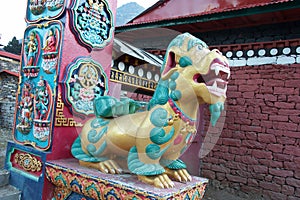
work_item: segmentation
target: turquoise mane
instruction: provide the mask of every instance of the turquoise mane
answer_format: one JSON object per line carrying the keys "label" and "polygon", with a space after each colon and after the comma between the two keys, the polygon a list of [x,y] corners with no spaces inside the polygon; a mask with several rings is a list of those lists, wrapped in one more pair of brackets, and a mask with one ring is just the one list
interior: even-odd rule
{"label": "turquoise mane", "polygon": [[[175,101],[179,100],[181,96],[181,92],[177,90],[174,89],[176,89],[176,85],[175,80],[178,78],[179,74],[178,72],[174,72],[171,77],[171,80],[164,80],[160,79],[157,86],[154,94],[148,105],[148,110],[149,110],[156,105],[165,105],[170,98]],[[189,38],[187,49],[182,49],[187,52],[192,48],[195,46],[199,46],[201,48],[208,48],[207,44],[201,40],[195,37],[188,33],[184,33],[184,34],[179,35],[174,39],[172,40],[167,49],[165,58],[160,71],[161,75],[165,69],[168,57],[167,55],[168,55],[172,47],[182,47],[184,42],[186,38]],[[179,59],[179,63],[180,67],[185,67],[189,66],[193,64],[191,59],[187,56],[183,56]],[[171,94],[170,92],[171,89]]]}

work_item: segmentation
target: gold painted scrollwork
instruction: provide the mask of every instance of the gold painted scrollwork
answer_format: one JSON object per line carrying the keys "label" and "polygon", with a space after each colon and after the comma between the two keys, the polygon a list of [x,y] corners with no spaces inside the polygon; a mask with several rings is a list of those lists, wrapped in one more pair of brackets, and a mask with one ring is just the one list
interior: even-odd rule
{"label": "gold painted scrollwork", "polygon": [[38,159],[34,157],[29,154],[20,153],[16,153],[14,161],[24,169],[24,170],[32,172],[36,172],[41,171],[42,166],[42,162],[38,160]]}

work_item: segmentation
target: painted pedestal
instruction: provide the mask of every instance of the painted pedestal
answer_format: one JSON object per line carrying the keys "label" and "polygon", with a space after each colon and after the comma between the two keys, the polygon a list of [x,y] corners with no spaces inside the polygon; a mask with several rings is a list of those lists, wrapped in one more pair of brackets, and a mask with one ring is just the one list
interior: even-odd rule
{"label": "painted pedestal", "polygon": [[169,199],[167,200],[176,199],[202,199],[208,180],[200,177],[193,177],[193,181],[186,183],[187,184],[175,182],[175,187],[168,189],[160,189],[140,182],[135,175],[128,174],[114,175],[101,173],[98,170],[86,168],[78,165],[78,161],[74,159],[65,159],[61,160],[49,161],[46,164],[46,175],[48,180],[56,186],[54,196],[58,199],[65,199],[69,200],[74,199],[116,199],[123,200],[135,199],[133,200],[147,199],[151,200],[158,199]]}

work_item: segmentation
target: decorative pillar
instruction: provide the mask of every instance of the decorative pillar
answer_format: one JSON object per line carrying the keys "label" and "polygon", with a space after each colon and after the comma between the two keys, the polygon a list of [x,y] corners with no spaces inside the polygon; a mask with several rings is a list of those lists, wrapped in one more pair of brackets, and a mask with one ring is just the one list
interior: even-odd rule
{"label": "decorative pillar", "polygon": [[28,0],[26,16],[27,27],[24,33],[21,63],[13,131],[14,141],[8,143],[5,167],[11,172],[10,184],[14,185],[22,191],[22,199],[49,199],[52,194],[52,187],[45,177],[45,163],[49,160],[71,158],[70,150],[72,143],[79,133],[82,125],[93,113],[93,98],[102,95],[106,95],[109,91],[109,77],[112,60],[112,50],[114,35],[116,5],[118,0]]}

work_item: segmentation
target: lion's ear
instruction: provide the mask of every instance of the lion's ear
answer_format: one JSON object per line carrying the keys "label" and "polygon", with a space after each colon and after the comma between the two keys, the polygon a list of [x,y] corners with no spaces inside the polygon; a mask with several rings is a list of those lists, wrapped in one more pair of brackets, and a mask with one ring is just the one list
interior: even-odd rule
{"label": "lion's ear", "polygon": [[173,72],[177,70],[176,67],[176,56],[174,52],[173,51],[169,51],[165,58],[165,60],[164,65],[165,65],[161,74],[161,78],[164,80],[168,79],[173,73]]}

